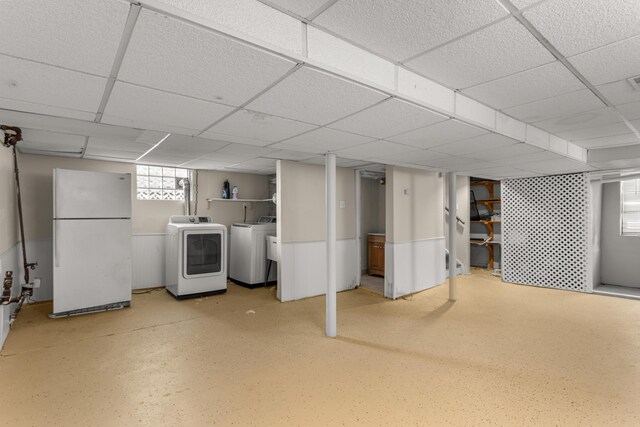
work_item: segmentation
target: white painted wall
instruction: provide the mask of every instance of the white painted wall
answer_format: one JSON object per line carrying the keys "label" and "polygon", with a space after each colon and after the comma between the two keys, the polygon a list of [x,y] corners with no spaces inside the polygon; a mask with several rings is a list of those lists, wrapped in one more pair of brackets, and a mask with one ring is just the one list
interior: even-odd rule
{"label": "white painted wall", "polygon": [[386,171],[386,234],[387,238],[385,248],[385,297],[394,298],[433,287],[444,282],[446,273],[445,262],[445,243],[443,206],[444,198],[444,180],[438,173],[393,166],[387,166]]}
{"label": "white painted wall", "polygon": [[603,184],[602,189],[601,251],[601,283],[606,284],[640,288],[640,236],[620,236],[620,182]]}
{"label": "white painted wall", "polygon": [[[278,266],[278,297],[282,302],[326,294],[326,239],[325,170],[324,166],[311,165],[287,161],[279,161],[277,170],[278,190],[278,243],[280,250],[280,262]],[[336,176],[337,186],[337,224],[338,278],[337,289],[340,291],[355,288],[357,272],[355,222],[355,185],[354,170],[338,167]],[[340,209],[340,201],[345,201],[345,207]]]}

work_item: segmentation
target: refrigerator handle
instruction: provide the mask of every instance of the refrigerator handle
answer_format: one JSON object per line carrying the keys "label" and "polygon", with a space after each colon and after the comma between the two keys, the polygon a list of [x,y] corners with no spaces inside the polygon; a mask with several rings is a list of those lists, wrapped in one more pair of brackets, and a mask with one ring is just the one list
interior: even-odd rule
{"label": "refrigerator handle", "polygon": [[58,245],[59,237],[58,232],[59,226],[59,222],[58,220],[54,220],[54,266],[56,267],[60,267],[59,256]]}

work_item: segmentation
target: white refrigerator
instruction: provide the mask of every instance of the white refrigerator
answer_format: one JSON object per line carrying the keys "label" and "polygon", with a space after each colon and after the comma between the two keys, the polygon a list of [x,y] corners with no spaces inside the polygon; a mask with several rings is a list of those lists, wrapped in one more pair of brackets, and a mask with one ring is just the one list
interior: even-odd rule
{"label": "white refrigerator", "polygon": [[53,186],[53,311],[50,317],[57,317],[122,308],[131,304],[131,174],[124,174],[54,169]]}

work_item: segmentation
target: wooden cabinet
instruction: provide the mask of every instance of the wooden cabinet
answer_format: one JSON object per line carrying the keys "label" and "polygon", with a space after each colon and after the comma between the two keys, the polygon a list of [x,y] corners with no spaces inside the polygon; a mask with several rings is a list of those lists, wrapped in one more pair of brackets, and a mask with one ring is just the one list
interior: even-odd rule
{"label": "wooden cabinet", "polygon": [[368,271],[369,275],[377,275],[384,276],[385,256],[385,234],[368,234]]}

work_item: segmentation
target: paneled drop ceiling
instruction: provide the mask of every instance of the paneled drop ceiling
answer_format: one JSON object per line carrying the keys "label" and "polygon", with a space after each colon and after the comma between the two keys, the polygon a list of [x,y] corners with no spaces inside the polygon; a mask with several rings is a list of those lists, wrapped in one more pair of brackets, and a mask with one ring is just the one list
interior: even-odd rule
{"label": "paneled drop ceiling", "polygon": [[[325,152],[336,152],[339,166],[377,170],[388,164],[498,178],[606,169],[606,161],[590,166],[579,147],[602,152],[620,146],[640,147],[640,93],[626,79],[640,75],[640,8],[635,0],[430,0],[359,0],[253,0],[194,2],[183,0],[151,0],[142,2],[89,0],[82,1],[3,0],[0,30],[0,123],[24,127],[23,152],[196,168],[274,173],[277,158],[321,165]],[[454,91],[521,123],[514,128],[527,130],[502,134],[487,126],[430,106],[469,100],[440,98],[445,87]],[[415,72],[415,86],[426,84],[425,96],[434,100],[425,104],[372,82],[383,82],[351,51],[377,55],[377,59],[365,63],[395,68],[396,87],[401,77]],[[357,72],[373,74],[364,80],[304,58],[318,50],[318,42],[350,47],[340,57],[353,55]],[[640,166],[639,159],[628,159],[626,164]],[[333,57],[318,53],[318,57],[330,62]]]}

